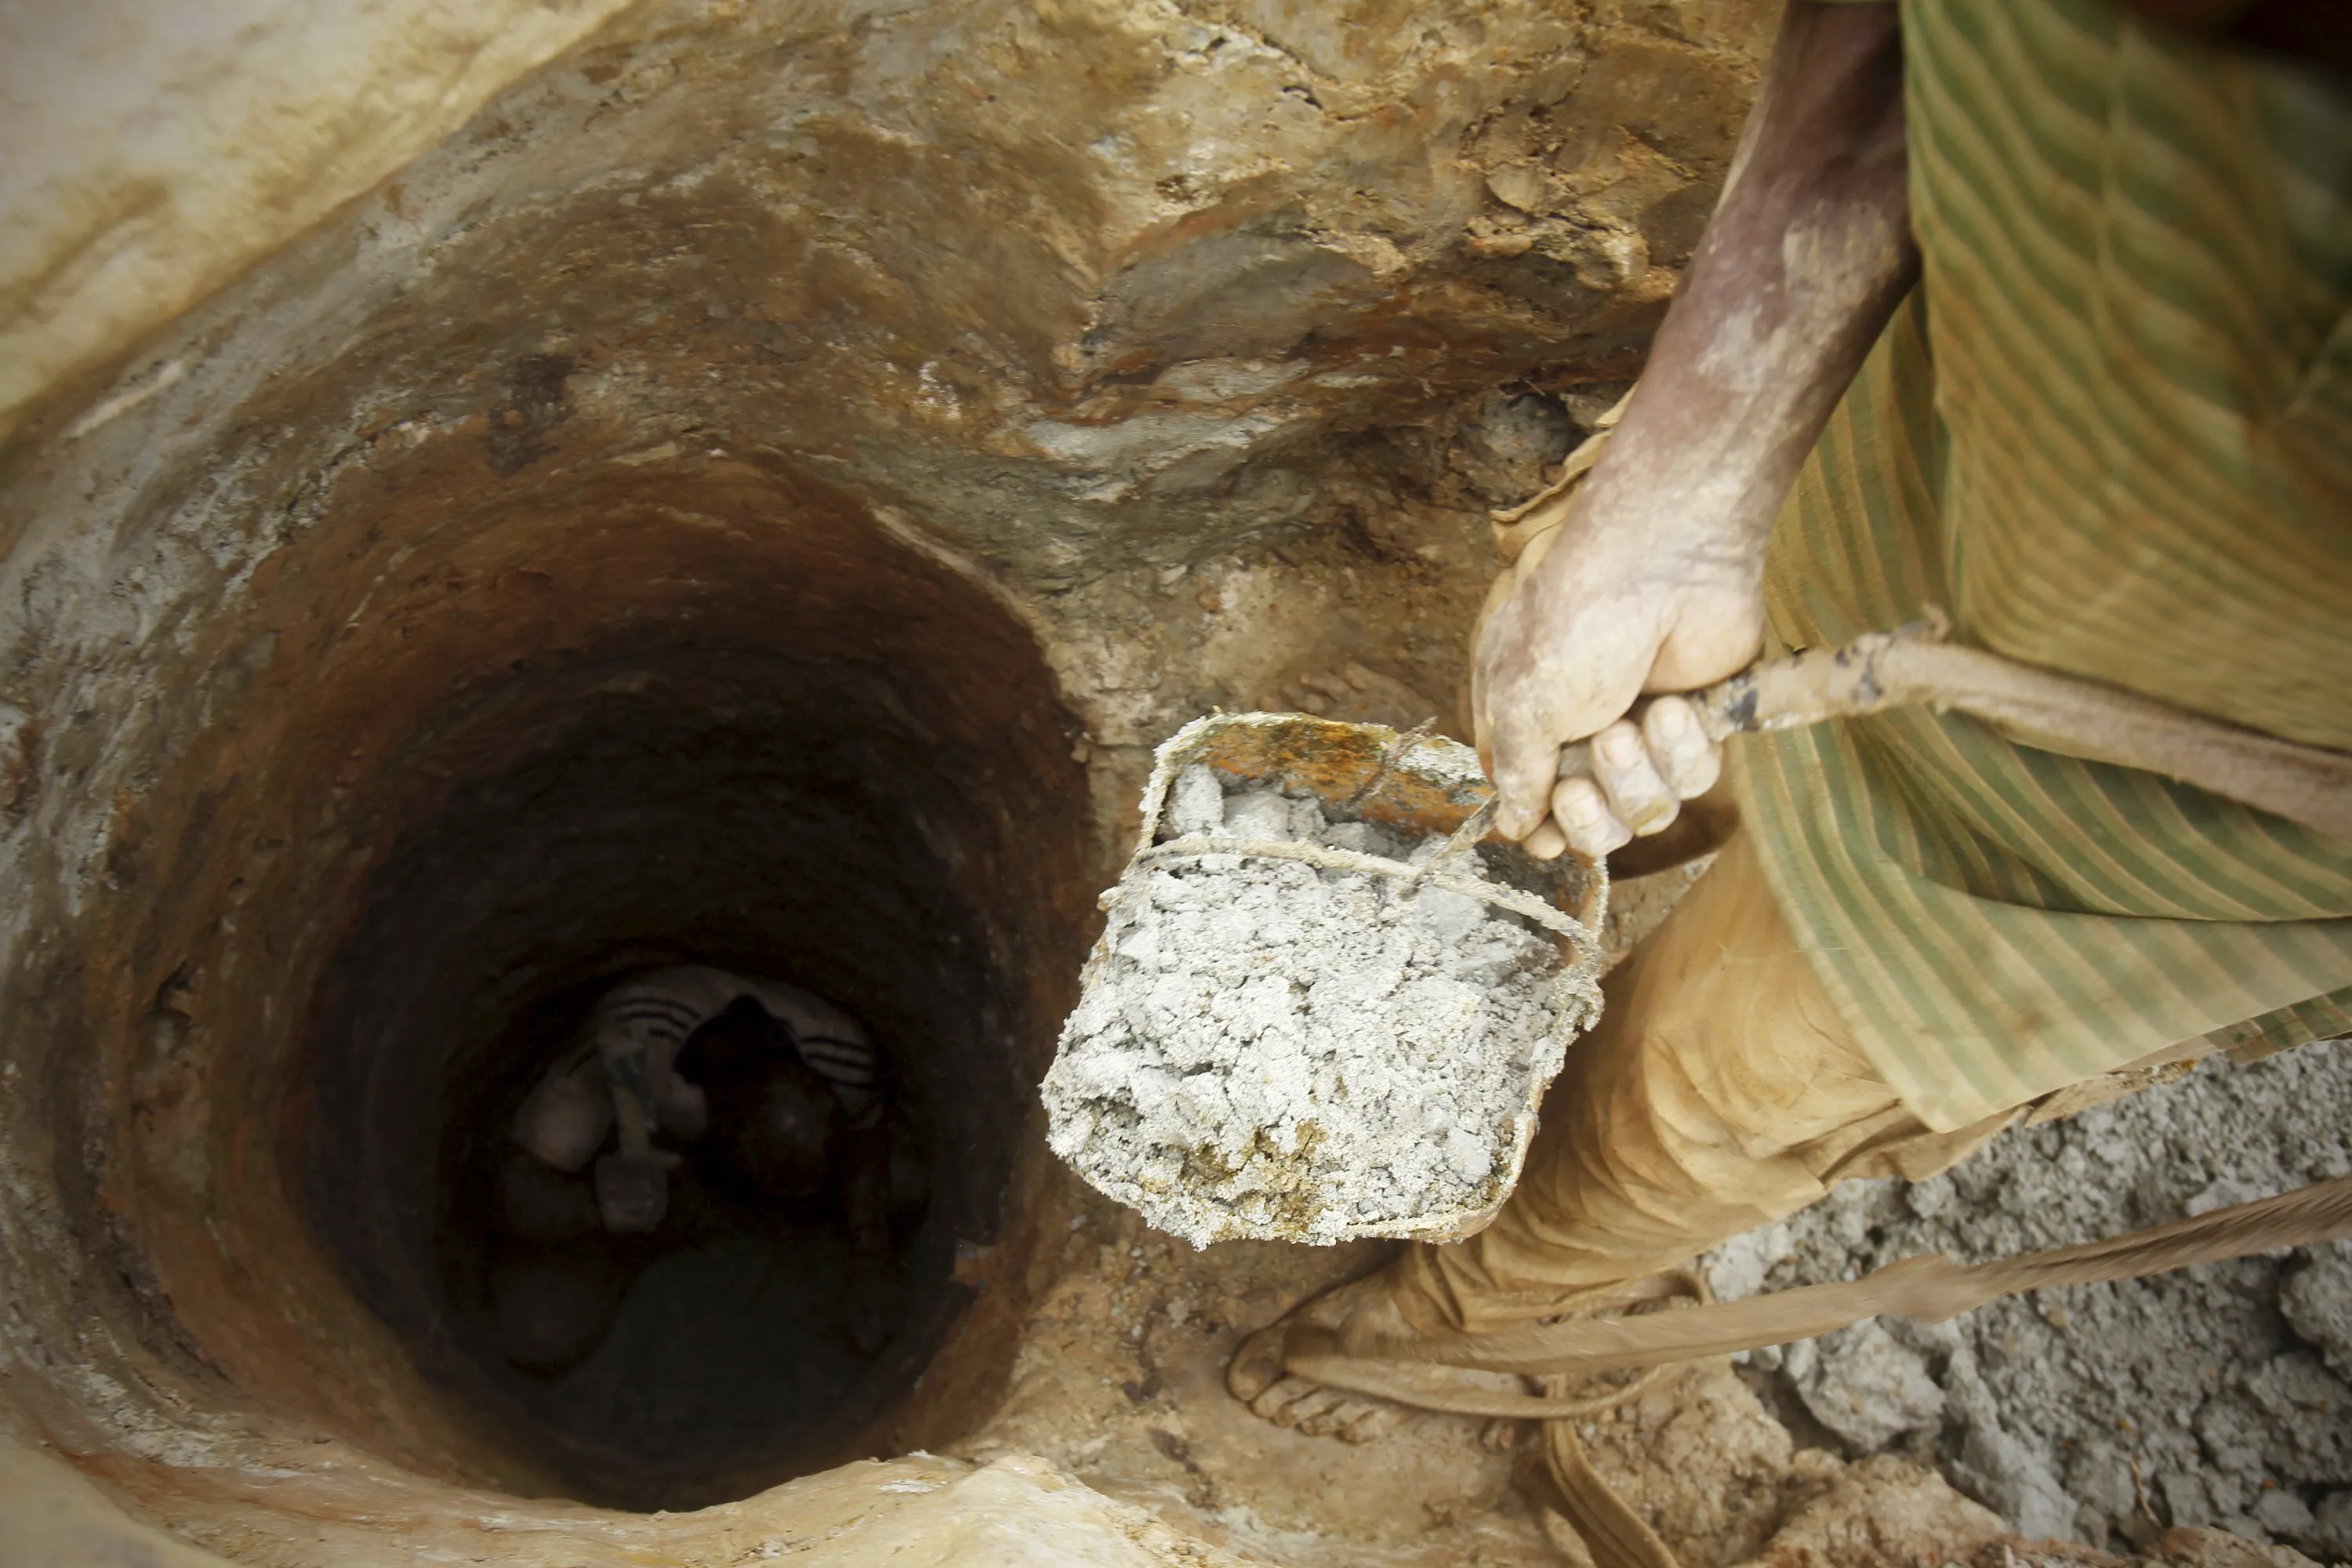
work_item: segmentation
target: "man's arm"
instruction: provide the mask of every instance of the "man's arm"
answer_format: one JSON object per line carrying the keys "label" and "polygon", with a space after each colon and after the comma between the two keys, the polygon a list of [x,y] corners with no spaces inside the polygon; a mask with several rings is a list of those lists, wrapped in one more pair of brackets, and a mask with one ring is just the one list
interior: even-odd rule
{"label": "man's arm", "polygon": [[[1608,449],[1582,486],[1558,503],[1566,511],[1551,551],[1490,619],[1475,657],[1473,703],[1482,756],[1501,794],[1500,828],[1542,856],[1570,846],[1598,857],[1629,838],[1628,819],[1652,833],[1673,820],[1675,804],[1712,784],[1717,759],[1683,703],[1657,702],[1642,728],[1622,719],[1641,693],[1688,690],[1737,672],[1759,652],[1763,627],[1761,563],[1773,517],[1831,412],[1917,271],[1906,193],[1899,31],[1895,6],[1792,0],[1722,197],[1654,344],[1651,359]],[[1555,784],[1560,746],[1592,736],[1597,777]]]}

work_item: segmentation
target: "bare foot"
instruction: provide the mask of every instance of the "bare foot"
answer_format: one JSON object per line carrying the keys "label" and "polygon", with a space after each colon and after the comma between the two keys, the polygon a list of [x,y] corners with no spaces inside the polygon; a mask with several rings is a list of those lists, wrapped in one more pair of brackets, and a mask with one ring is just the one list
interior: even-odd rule
{"label": "bare foot", "polygon": [[1352,1443],[1373,1442],[1394,1429],[1408,1413],[1402,1407],[1370,1396],[1333,1388],[1284,1370],[1285,1341],[1290,1327],[1302,1324],[1336,1331],[1344,1343],[1360,1344],[1414,1336],[1414,1331],[1395,1307],[1389,1289],[1390,1272],[1385,1269],[1365,1279],[1332,1289],[1301,1304],[1279,1321],[1246,1337],[1229,1366],[1226,1380],[1229,1391],[1264,1420],[1312,1436],[1332,1435]]}

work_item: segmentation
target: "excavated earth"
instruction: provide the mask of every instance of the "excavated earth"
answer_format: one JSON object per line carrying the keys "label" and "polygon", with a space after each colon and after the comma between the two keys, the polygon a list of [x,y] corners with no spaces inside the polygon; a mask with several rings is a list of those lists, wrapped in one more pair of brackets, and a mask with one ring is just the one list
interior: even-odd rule
{"label": "excavated earth", "polygon": [[[2056,1289],[1997,1301],[1942,1326],[1892,1320],[1746,1359],[1752,1385],[1795,1426],[1849,1457],[1892,1450],[1933,1465],[2028,1533],[2123,1550],[2170,1525],[2221,1526],[2248,1540],[2273,1540],[2327,1562],[2352,1561],[2352,1247],[2337,1242],[2120,1283]],[[1820,1207],[1717,1250],[1706,1262],[1720,1296],[1843,1279],[1899,1258],[1937,1250],[1969,1263],[2084,1242],[2340,1176],[2352,1168],[2352,1043],[2329,1041],[2244,1065],[2211,1058],[2194,1073],[2062,1121],[2012,1131],[1954,1172],[1916,1185],[1895,1180],[1846,1184]]]}
{"label": "excavated earth", "polygon": [[[2281,1319],[2282,1286],[2339,1256],[2326,1247],[2309,1255],[2210,1267],[2143,1284],[2084,1288],[2005,1301],[1925,1334],[1890,1319],[1907,1349],[1874,1369],[1828,1342],[1846,1378],[1797,1380],[1778,1354],[1697,1363],[1582,1429],[1599,1471],[1692,1568],[2286,1568],[2352,1559],[2327,1533],[2329,1487],[2296,1481],[2339,1462],[2352,1423],[2347,1403],[2243,1394],[2328,1351]],[[1563,1561],[1558,1543],[1510,1482],[1531,1431],[1522,1425],[1425,1414],[1366,1447],[1279,1430],[1252,1417],[1223,1392],[1223,1371],[1242,1336],[1326,1286],[1367,1273],[1391,1256],[1390,1243],[1315,1248],[1234,1241],[1196,1251],[1092,1194],[1070,1221],[1061,1274],[1035,1309],[1006,1406],[963,1452],[1047,1455],[1101,1490],[1255,1560],[1313,1568],[1349,1565],[1542,1564]],[[2057,1246],[2176,1216],[2202,1198],[2235,1202],[2342,1168],[2347,1047],[2335,1044],[2241,1068],[2223,1062],[2082,1119],[2010,1133],[1960,1171],[1927,1184],[1854,1183],[1805,1217],[1729,1243],[1702,1261],[1721,1294],[1853,1276],[1894,1257],[1941,1247],[1974,1258]],[[1677,868],[1615,885],[1609,944],[1620,955],[1668,913],[1696,868]],[[1842,1435],[1808,1406],[1900,1408],[1922,1382],[1937,1408],[1895,1430]],[[2335,1310],[2305,1324],[2342,1345],[2344,1294],[2311,1294]],[[2064,1149],[2131,1149],[2090,1178]],[[2251,1442],[2199,1445],[2243,1409]],[[1912,1192],[1942,1226],[1902,1219]],[[1993,1193],[1972,1226],[1959,1193]],[[1991,1389],[1971,1404],[1969,1353]],[[2141,1485],[2095,1492],[2111,1468]],[[2034,1489],[2037,1463],[2055,1469],[2048,1497]],[[2243,1500],[2234,1516],[2212,1505],[2221,1495]]]}
{"label": "excavated earth", "polygon": [[[68,162],[0,186],[39,210],[0,244],[0,1557],[30,1563],[807,1562],[1542,1563],[1556,1550],[1508,1485],[1514,1433],[1433,1416],[1367,1450],[1274,1431],[1239,1411],[1216,1381],[1236,1334],[1380,1253],[1238,1243],[1196,1255],[1087,1195],[1045,1155],[1035,1092],[1133,816],[1150,744],[1211,708],[1287,707],[1459,732],[1464,639],[1494,567],[1485,509],[1525,497],[1627,384],[1719,187],[1775,17],[1767,2],[677,0],[383,8],[308,34],[258,0],[226,0],[207,24],[107,48],[94,7],[54,61],[6,19],[9,143]],[[929,1181],[905,1237],[888,1343],[856,1355],[721,1289],[684,1292],[655,1420],[505,1365],[484,1324],[479,1171],[520,1096],[613,976],[688,958],[780,975],[838,999],[872,1028]],[[1848,1455],[1788,1426],[1760,1368],[1696,1367],[1593,1436],[1596,1452],[1694,1563],[2034,1561],[1916,1451]],[[2147,1562],[2224,1563],[2248,1542],[2179,1530],[2146,1539]],[[793,1396],[796,1343],[830,1358],[824,1398]],[[1619,938],[1671,900],[1673,878],[1621,903]]]}

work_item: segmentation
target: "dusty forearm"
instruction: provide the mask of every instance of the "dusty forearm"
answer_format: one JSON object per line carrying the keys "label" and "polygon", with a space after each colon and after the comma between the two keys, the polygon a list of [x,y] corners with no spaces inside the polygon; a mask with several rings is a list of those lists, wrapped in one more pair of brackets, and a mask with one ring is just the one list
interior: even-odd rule
{"label": "dusty forearm", "polygon": [[[1530,515],[1547,551],[1531,564],[1523,553],[1507,589],[1482,621],[1472,695],[1482,754],[1501,795],[1498,828],[1542,857],[1571,846],[1594,856],[1674,819],[1676,801],[1701,794],[1716,777],[1716,756],[1678,704],[1659,703],[1638,726],[1626,717],[1641,692],[1683,692],[1730,675],[1755,657],[1766,627],[1761,566],[1773,518],[1808,453],[1917,268],[1907,224],[1899,26],[1892,5],[1838,5],[1792,0],[1725,195],[1672,306],[1630,406],[1582,486]],[[1559,778],[1559,747],[1590,737],[1594,777]]]}
{"label": "dusty forearm", "polygon": [[1685,551],[1759,556],[1772,518],[1812,443],[1916,270],[1905,184],[1900,46],[1894,5],[1822,5],[1796,0],[1790,7],[1726,193],[1659,332],[1639,389],[1583,499],[1589,521],[1650,541],[1671,530]]}

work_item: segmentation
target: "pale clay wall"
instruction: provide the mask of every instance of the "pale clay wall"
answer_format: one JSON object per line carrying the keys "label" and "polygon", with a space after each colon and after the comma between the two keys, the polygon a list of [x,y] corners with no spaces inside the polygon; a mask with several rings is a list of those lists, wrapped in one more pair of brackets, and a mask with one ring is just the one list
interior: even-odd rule
{"label": "pale clay wall", "polygon": [[449,134],[502,87],[593,32],[630,0],[9,0],[0,16],[0,439],[47,385],[114,359],[140,338]]}
{"label": "pale clay wall", "polygon": [[[684,496],[750,461],[824,477],[895,533],[982,578],[1031,624],[1087,728],[1107,845],[1150,743],[1211,701],[1253,706],[1286,680],[1360,662],[1444,707],[1491,562],[1483,511],[1538,478],[1494,412],[1498,389],[1603,387],[1630,374],[1718,184],[1776,9],[1770,0],[814,0],[279,7],[210,0],[0,0],[0,982],[31,997],[107,914],[153,896],[137,878],[184,825],[131,827],[249,686],[336,677],[339,638],[278,594],[323,520],[378,504],[530,490],[657,468]],[[20,1010],[0,1023],[0,1257],[18,1310],[0,1330],[0,1434],[51,1444],[192,1539],[284,1563],[404,1560],[368,1521],[400,1514],[470,1542],[501,1529],[512,1560],[604,1561],[582,1543],[644,1542],[654,1523],[438,1486],[289,1420],[281,1430],[134,1331],[145,1310],[93,1247],[89,1202],[57,1175],[114,1147],[101,1121],[87,1146],[55,1148],[41,1040]],[[397,515],[334,569],[399,595]],[[730,1530],[814,1497],[814,1478],[694,1520]],[[961,1468],[905,1459],[888,1504],[949,1496]],[[128,963],[89,983],[125,1017],[162,979]],[[0,1478],[0,1560],[25,1541],[23,1468]],[[594,569],[551,520],[536,549],[551,571]],[[554,394],[534,394],[531,366],[562,362]],[[331,802],[306,843],[341,832]]]}

